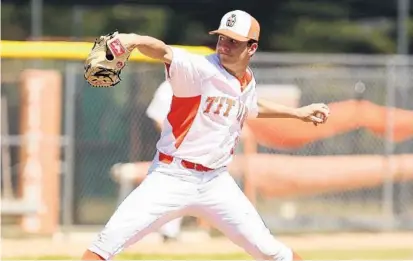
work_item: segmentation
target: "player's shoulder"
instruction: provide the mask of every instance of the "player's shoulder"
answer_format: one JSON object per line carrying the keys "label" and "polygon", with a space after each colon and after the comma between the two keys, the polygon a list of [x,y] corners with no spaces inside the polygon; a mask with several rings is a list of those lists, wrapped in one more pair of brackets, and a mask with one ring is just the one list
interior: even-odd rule
{"label": "player's shoulder", "polygon": [[170,47],[172,51],[174,56],[181,57],[198,60],[206,60],[206,57],[207,55],[196,53],[186,49],[186,48],[178,46],[168,46]]}
{"label": "player's shoulder", "polygon": [[211,54],[210,54],[206,56],[205,57],[205,58],[208,62],[209,63],[212,65],[216,66],[220,64],[219,58],[217,54],[215,53]]}
{"label": "player's shoulder", "polygon": [[215,53],[211,54],[201,54],[193,52],[184,48],[180,47],[172,46],[174,47],[171,47],[175,55],[181,58],[191,60],[191,62],[196,63],[201,63],[204,65],[209,64],[213,64],[214,62],[214,58],[216,55]]}
{"label": "player's shoulder", "polygon": [[216,53],[212,53],[214,54],[202,55],[195,54],[194,57],[193,61],[196,66],[202,73],[203,78],[206,79],[210,78],[219,73],[219,59]]}
{"label": "player's shoulder", "polygon": [[208,62],[208,67],[211,76],[215,76],[213,75],[220,77],[225,74],[225,70],[222,66],[218,55],[215,53],[207,56],[205,56],[205,58]]}

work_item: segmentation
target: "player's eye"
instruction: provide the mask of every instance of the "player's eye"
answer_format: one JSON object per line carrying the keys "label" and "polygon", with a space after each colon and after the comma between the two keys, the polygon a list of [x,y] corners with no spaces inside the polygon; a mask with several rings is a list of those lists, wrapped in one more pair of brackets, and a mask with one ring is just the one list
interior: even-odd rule
{"label": "player's eye", "polygon": [[225,36],[220,35],[222,36],[218,36],[220,37],[218,38],[220,42],[226,42],[230,44],[231,45],[235,46],[239,44],[239,41],[236,40]]}

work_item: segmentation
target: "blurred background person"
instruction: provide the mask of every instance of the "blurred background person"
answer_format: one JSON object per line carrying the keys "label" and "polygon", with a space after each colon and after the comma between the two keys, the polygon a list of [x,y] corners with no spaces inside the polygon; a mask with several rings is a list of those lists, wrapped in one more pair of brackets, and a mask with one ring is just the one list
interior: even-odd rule
{"label": "blurred background person", "polygon": [[[160,134],[162,129],[163,123],[169,112],[173,94],[172,89],[168,81],[164,81],[164,82],[160,84],[156,91],[152,100],[146,111],[147,116],[153,120]],[[181,230],[182,216],[169,222],[165,224],[161,227],[159,231],[163,238],[164,242],[172,240],[177,240]]]}

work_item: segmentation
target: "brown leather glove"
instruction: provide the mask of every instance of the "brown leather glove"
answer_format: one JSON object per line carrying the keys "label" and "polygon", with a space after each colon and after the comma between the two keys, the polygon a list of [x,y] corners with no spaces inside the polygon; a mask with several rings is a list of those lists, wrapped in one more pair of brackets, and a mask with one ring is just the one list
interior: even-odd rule
{"label": "brown leather glove", "polygon": [[133,41],[133,36],[130,34],[121,34],[116,31],[114,32],[97,38],[92,49],[85,62],[84,71],[84,77],[89,84],[93,87],[113,87],[121,81],[120,74],[130,56],[130,55],[134,48]]}

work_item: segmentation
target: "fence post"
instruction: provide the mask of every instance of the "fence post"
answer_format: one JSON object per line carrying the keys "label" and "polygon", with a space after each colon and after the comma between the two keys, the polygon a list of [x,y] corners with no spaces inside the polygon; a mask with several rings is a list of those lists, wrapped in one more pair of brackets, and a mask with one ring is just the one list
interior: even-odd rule
{"label": "fence post", "polygon": [[64,186],[63,193],[63,200],[62,204],[63,208],[62,215],[63,227],[67,229],[69,226],[73,225],[74,207],[74,181],[75,141],[75,116],[76,100],[75,96],[76,92],[76,75],[78,64],[70,62],[65,64],[65,100],[64,131],[65,142],[64,151],[65,158],[64,165],[65,169],[63,182]]}
{"label": "fence post", "polygon": [[[397,88],[395,91],[398,99],[395,100],[395,106],[402,109],[409,110],[413,108],[409,104],[409,88],[411,87],[409,83],[409,60],[407,55],[400,55],[397,63],[398,67],[397,74]],[[401,218],[405,209],[404,208],[403,200],[408,198],[408,193],[407,182],[400,182],[395,184],[394,197],[394,215],[397,222]],[[408,141],[405,141],[398,145],[397,152],[399,154],[404,154],[409,153],[409,146],[412,144]]]}
{"label": "fence post", "polygon": [[20,130],[23,140],[19,155],[20,164],[19,169],[19,193],[25,202],[36,208],[36,212],[23,215],[21,222],[22,227],[25,232],[47,235],[53,235],[58,228],[59,222],[59,216],[60,202],[59,198],[61,186],[59,181],[61,169],[60,155],[61,149],[60,139],[61,127],[61,95],[62,81],[61,72],[54,70],[42,70],[26,69],[20,75],[21,100],[20,123]]}
{"label": "fence post", "polygon": [[[14,198],[13,191],[12,179],[11,166],[11,160],[10,149],[9,144],[2,144],[1,153],[2,159],[1,164],[2,162],[2,178],[3,192],[1,196],[3,196],[7,199]],[[10,136],[9,131],[8,102],[7,97],[1,96],[1,132],[2,138]]]}
{"label": "fence post", "polygon": [[383,220],[384,220],[382,228],[383,230],[388,229],[392,227],[394,222],[393,203],[394,187],[392,174],[392,170],[395,166],[391,156],[393,155],[394,151],[394,144],[393,140],[394,132],[394,117],[395,95],[395,62],[392,58],[386,62],[386,77],[387,81],[386,86],[386,108],[387,106],[386,115],[386,132],[385,149],[384,153],[385,157],[384,163],[385,165],[383,175],[385,175],[383,186],[383,196],[382,200]]}

